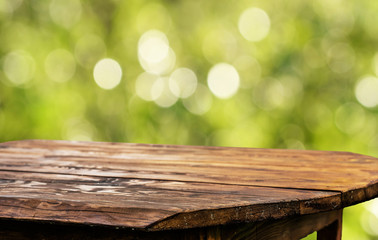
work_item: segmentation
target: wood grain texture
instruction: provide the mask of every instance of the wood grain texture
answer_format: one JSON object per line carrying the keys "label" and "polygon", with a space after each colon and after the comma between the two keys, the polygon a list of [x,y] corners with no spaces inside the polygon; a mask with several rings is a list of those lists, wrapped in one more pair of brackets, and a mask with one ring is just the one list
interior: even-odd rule
{"label": "wood grain texture", "polygon": [[249,222],[281,218],[334,210],[374,198],[378,195],[378,158],[344,152],[338,152],[209,147],[137,144],[32,140],[4,143],[0,144],[0,218],[90,224],[152,230],[181,229],[249,221]]}
{"label": "wood grain texture", "polygon": [[76,240],[96,239],[101,240],[153,240],[157,239],[172,240],[241,240],[290,240],[303,238],[312,232],[318,231],[318,239],[331,240],[338,239],[336,233],[340,228],[335,231],[335,228],[341,215],[341,210],[312,214],[289,217],[284,219],[233,224],[188,229],[176,230],[152,231],[137,230],[118,228],[113,228],[73,224],[47,224],[43,222],[17,221],[6,220],[0,221],[0,233],[1,239],[8,240],[24,240],[47,239],[63,240],[67,239]]}

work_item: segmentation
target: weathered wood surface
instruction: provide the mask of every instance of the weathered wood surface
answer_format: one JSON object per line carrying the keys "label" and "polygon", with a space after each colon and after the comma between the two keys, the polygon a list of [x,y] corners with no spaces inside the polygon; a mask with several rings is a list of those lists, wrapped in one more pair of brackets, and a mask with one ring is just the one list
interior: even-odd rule
{"label": "weathered wood surface", "polygon": [[362,155],[343,152],[308,151],[288,150],[232,148],[161,145],[52,141],[35,140],[0,143],[0,218],[11,219],[34,220],[115,226],[148,230],[159,230],[201,227],[245,221],[260,221],[334,210],[373,198],[378,195],[378,159]]}
{"label": "weathered wood surface", "polygon": [[[64,240],[68,239],[73,240],[90,240],[94,239],[101,240],[154,240],[158,239],[171,240],[254,240],[290,240],[303,238],[312,232],[318,231],[318,240],[341,240],[335,235],[339,232],[334,227],[338,224],[342,210],[295,216],[283,219],[257,222],[232,224],[179,230],[147,231],[134,230],[127,228],[113,228],[96,226],[65,224],[50,224],[42,222],[24,221],[5,221],[0,220],[0,239],[11,240],[28,240],[45,239]],[[319,233],[323,234],[319,239]]]}

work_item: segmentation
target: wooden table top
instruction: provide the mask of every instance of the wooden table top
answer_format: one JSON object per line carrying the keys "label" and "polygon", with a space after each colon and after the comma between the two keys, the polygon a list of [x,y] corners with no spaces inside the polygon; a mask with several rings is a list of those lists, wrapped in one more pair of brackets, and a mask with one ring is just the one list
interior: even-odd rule
{"label": "wooden table top", "polygon": [[300,150],[261,149],[140,144],[34,140],[0,143],[0,219],[14,219],[113,226],[139,229],[154,230],[176,229],[207,226],[245,221],[255,221],[307,214],[343,208],[378,196],[378,158],[345,152],[335,152]]}

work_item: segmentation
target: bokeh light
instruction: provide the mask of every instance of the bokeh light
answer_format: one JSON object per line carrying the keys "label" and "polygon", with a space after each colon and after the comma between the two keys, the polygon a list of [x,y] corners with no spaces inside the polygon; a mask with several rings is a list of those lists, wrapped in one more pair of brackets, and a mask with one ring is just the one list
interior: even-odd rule
{"label": "bokeh light", "polygon": [[173,69],[175,65],[176,61],[176,56],[174,51],[170,48],[168,39],[164,33],[160,31],[156,30],[149,30],[142,35],[139,40],[138,45],[138,56],[139,62],[143,69],[148,72],[155,74],[162,75],[169,74]]}
{"label": "bokeh light", "polygon": [[355,54],[353,49],[349,44],[345,43],[336,43],[328,50],[327,54],[329,67],[331,68],[331,70],[337,73],[343,73],[347,72],[354,66],[355,58]]}
{"label": "bokeh light", "polygon": [[[140,74],[136,80],[135,88],[136,92],[137,95],[144,100],[149,101],[155,100],[154,99],[154,97],[152,95],[152,86],[153,88],[155,82],[157,81],[158,77],[157,75],[152,74],[145,72],[144,72]],[[154,94],[155,96],[157,95],[155,94]]]}
{"label": "bokeh light", "polygon": [[[373,199],[375,200],[371,200],[366,206],[367,210],[370,211],[378,220],[378,199]],[[378,233],[376,234],[377,236],[378,234]]]}
{"label": "bokeh light", "polygon": [[356,12],[354,11],[355,5],[351,2],[345,2],[337,0],[331,1],[321,0],[313,3],[314,9],[322,18],[327,28],[328,33],[332,35],[333,37],[338,38],[342,38],[349,35],[353,29],[355,25],[355,16]]}
{"label": "bokeh light", "polygon": [[24,51],[20,50],[16,50],[7,54],[5,57],[3,65],[3,70],[8,79],[10,83],[17,86],[25,84],[33,78],[35,69],[35,62],[31,55]]}
{"label": "bokeh light", "polygon": [[151,89],[151,94],[152,98],[157,105],[161,107],[167,108],[171,106],[177,102],[178,98],[178,97],[174,95],[171,91],[169,87],[169,78],[167,77],[159,77],[154,83]]}
{"label": "bokeh light", "polygon": [[243,37],[248,40],[253,42],[257,42],[262,40],[268,35],[270,28],[270,19],[266,12],[263,10],[259,8],[249,8],[244,11],[241,15],[239,19],[238,26],[240,32]]}
{"label": "bokeh light", "polygon": [[365,126],[365,112],[363,108],[359,105],[356,103],[350,102],[344,104],[338,108],[337,109],[335,113],[335,122],[338,129],[345,133],[350,134],[355,134],[361,131]]}
{"label": "bokeh light", "polygon": [[286,94],[286,90],[284,86],[280,81],[273,79],[267,79],[269,80],[259,84],[254,90],[253,94],[255,102],[259,107],[265,110],[272,110],[275,108],[279,107],[280,105],[284,103],[284,99]]}
{"label": "bokeh light", "polygon": [[296,139],[285,139],[285,148],[290,149],[295,149],[302,150],[306,149],[304,145],[300,140]]}
{"label": "bokeh light", "polygon": [[285,108],[290,109],[301,98],[302,90],[302,84],[297,78],[291,77],[282,77],[281,79],[277,79],[271,78],[267,79],[256,86],[253,91],[253,99],[256,105],[262,109],[267,111],[274,110],[278,108]]}
{"label": "bokeh light", "polygon": [[112,89],[117,86],[120,82],[122,77],[122,70],[118,62],[112,59],[106,58],[107,59],[103,59],[96,63],[93,72],[94,79],[98,86],[102,88],[107,90]]}
{"label": "bokeh light", "polygon": [[198,84],[197,88],[193,95],[190,96],[190,97],[183,100],[183,103],[186,109],[190,112],[197,115],[202,115],[209,111],[212,105],[212,96],[208,88],[202,84]]}
{"label": "bokeh light", "polygon": [[171,91],[176,97],[185,98],[186,98],[192,95],[196,89],[197,85],[197,77],[195,73],[191,70],[187,68],[179,68],[174,71],[171,75],[169,79],[169,87]]}
{"label": "bokeh light", "polygon": [[238,90],[240,81],[238,72],[232,65],[225,63],[218,63],[210,69],[207,79],[209,88],[213,94],[219,98],[223,98],[224,99],[232,97]]}
{"label": "bokeh light", "polygon": [[142,59],[148,63],[157,63],[162,61],[169,53],[169,42],[165,34],[160,31],[156,30],[149,30],[143,34],[139,40],[138,45],[138,53],[141,59]]}
{"label": "bokeh light", "polygon": [[294,124],[289,124],[285,126],[280,130],[280,135],[284,141],[285,143],[285,148],[296,149],[305,149],[303,142],[305,139],[305,134],[301,126]]}
{"label": "bokeh light", "polygon": [[76,67],[76,63],[74,58],[72,54],[68,51],[64,49],[57,49],[51,52],[50,52],[45,61],[45,71],[49,78],[57,82],[64,82],[72,78],[75,73]]}
{"label": "bokeh light", "polygon": [[364,106],[369,108],[376,107],[378,104],[378,78],[372,76],[368,76],[359,80],[355,88],[355,95],[358,101]]}
{"label": "bokeh light", "polygon": [[375,237],[378,237],[378,227],[377,229],[378,223],[378,203],[377,199],[376,199],[369,201],[365,206],[366,211],[364,211],[362,215],[360,220],[363,228],[366,232]]}
{"label": "bokeh light", "polygon": [[146,60],[140,56],[139,55],[139,60],[140,64],[144,70],[151,73],[160,75],[164,75],[168,74],[174,69],[176,61],[176,56],[174,52],[171,48],[168,48],[168,53],[164,58],[157,62],[151,61]]}
{"label": "bokeh light", "polygon": [[52,20],[57,24],[68,29],[69,28],[71,28],[74,24],[78,22],[81,16],[82,9],[81,5],[80,0],[52,0],[50,4],[50,8],[49,9]]}
{"label": "bokeh light", "polygon": [[[355,1],[330,0],[308,1],[198,1],[183,0],[142,2],[137,0],[119,1],[50,0],[46,1],[0,0],[0,138],[5,141],[35,138],[196,145],[215,145],[245,147],[280,148],[349,151],[378,157],[378,52],[374,45],[378,39],[378,2],[369,0]],[[370,225],[375,224],[370,209],[356,206],[345,210],[343,240],[362,239],[371,240],[377,238]]]}
{"label": "bokeh light", "polygon": [[74,141],[93,141],[94,135],[94,130],[92,125],[86,120],[82,118],[71,118],[65,123],[63,131],[63,135],[64,135],[66,139]]}

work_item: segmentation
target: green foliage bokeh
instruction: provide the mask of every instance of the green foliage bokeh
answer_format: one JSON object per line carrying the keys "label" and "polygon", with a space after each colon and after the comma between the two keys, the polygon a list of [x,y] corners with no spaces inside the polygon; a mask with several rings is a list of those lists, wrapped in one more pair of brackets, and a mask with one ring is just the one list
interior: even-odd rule
{"label": "green foliage bokeh", "polygon": [[[27,139],[53,139],[126,142],[271,148],[285,148],[350,151],[378,157],[378,108],[377,91],[378,55],[378,2],[366,0],[358,1],[325,0],[313,1],[229,1],[165,0],[157,1],[45,0],[0,0],[0,142]],[[169,77],[175,69],[184,67],[194,72],[198,80],[197,98],[179,99],[165,107],[142,98],[137,94],[137,80],[145,70],[138,57],[138,43],[143,35],[152,29],[164,34],[175,57],[172,68],[155,76],[159,78]],[[346,209],[344,219],[344,239],[377,239],[378,206],[376,201]],[[216,96],[208,86],[207,79],[211,68],[219,63],[226,63],[235,68],[240,79],[237,91],[233,96],[223,99]],[[241,14],[251,8],[263,10],[269,18],[268,35],[257,41],[248,40],[240,31]],[[94,82],[94,65],[104,58],[114,59],[122,69],[121,82],[108,91]],[[370,78],[370,89],[359,89],[359,83]],[[192,105],[202,111],[190,111]]]}

